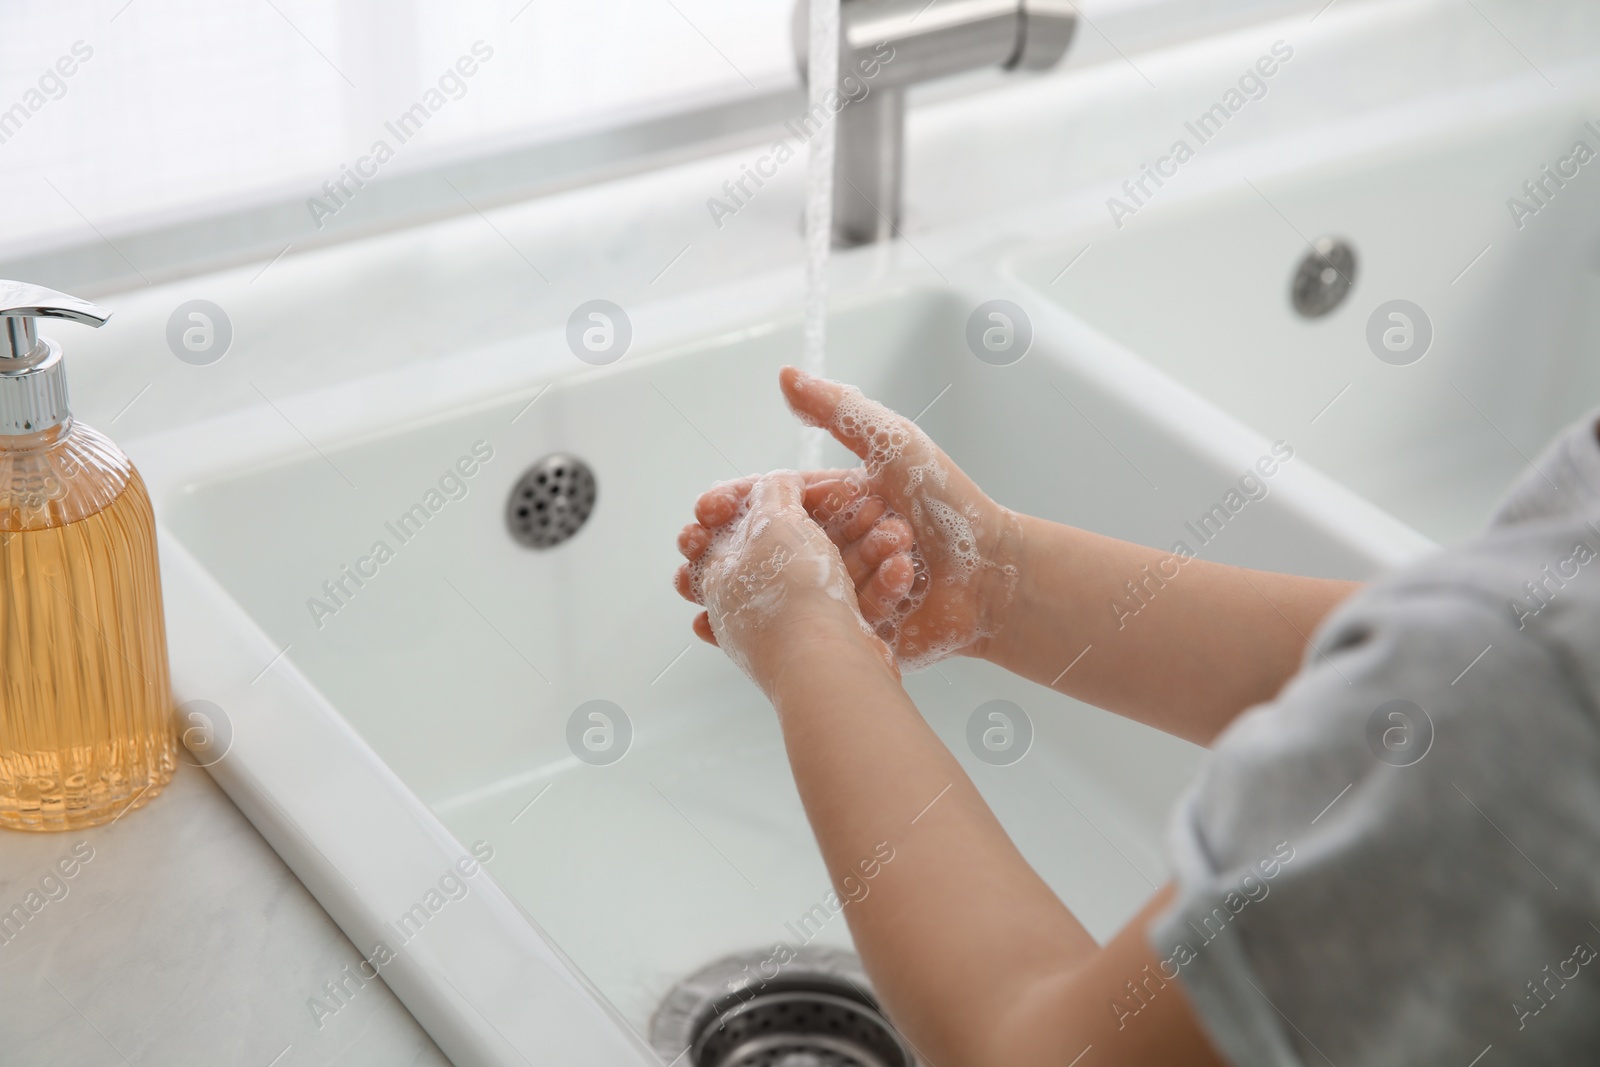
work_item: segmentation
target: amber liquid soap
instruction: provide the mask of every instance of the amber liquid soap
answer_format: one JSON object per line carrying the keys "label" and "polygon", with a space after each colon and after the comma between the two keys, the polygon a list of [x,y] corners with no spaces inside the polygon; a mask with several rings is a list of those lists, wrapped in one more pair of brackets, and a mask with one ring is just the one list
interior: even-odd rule
{"label": "amber liquid soap", "polygon": [[64,830],[106,823],[155,796],[175,772],[176,750],[152,508],[144,484],[129,460],[108,438],[71,420],[35,435],[0,436],[0,827],[28,830]]}

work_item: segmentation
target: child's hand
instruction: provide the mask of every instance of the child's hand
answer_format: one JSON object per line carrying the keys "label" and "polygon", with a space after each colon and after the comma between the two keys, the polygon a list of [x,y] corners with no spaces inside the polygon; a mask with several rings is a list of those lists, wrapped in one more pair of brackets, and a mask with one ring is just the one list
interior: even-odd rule
{"label": "child's hand", "polygon": [[[1014,515],[988,498],[915,424],[849,387],[790,368],[780,372],[780,383],[790,407],[804,423],[821,426],[864,461],[862,469],[808,473],[804,504],[839,548],[861,598],[862,611],[903,666],[916,669],[956,653],[967,652],[997,629],[1016,586],[1021,526]],[[915,540],[907,554],[906,534]]]}
{"label": "child's hand", "polygon": [[677,572],[677,587],[684,596],[706,607],[693,624],[698,636],[720,646],[763,690],[768,688],[786,653],[813,640],[865,641],[877,647],[890,665],[894,660],[858,611],[856,589],[838,549],[803,507],[804,479],[794,472],[783,471],[714,486],[696,504],[697,522],[686,527],[679,536],[679,548],[688,561]]}

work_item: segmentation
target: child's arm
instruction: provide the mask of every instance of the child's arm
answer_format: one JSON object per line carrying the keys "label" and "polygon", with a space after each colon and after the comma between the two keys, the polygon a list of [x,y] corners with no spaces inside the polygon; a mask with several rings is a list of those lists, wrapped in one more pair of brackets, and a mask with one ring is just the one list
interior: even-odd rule
{"label": "child's arm", "polygon": [[[1168,553],[1030,517],[1021,517],[1020,582],[995,636],[976,644],[974,653],[1036,682],[1206,746],[1244,709],[1271,698],[1296,671],[1319,621],[1360,584],[1249,570],[1193,558],[1180,564]],[[1123,585],[1127,581],[1144,582],[1145,604],[1136,614],[1118,613],[1112,603],[1137,606]],[[1177,574],[1159,586],[1146,575]]]}
{"label": "child's arm", "polygon": [[720,490],[735,517],[717,530],[692,525],[681,542],[690,561],[680,573],[680,588],[708,608],[699,621],[775,703],[803,803],[840,897],[858,948],[890,1013],[927,1061],[945,1067],[1052,1064],[1079,1065],[1217,1065],[1178,984],[1155,977],[1160,992],[1135,1019],[1113,1008],[1128,981],[1143,982],[1160,967],[1143,934],[1158,900],[1101,949],[1020,855],[959,765],[930,729],[901,687],[893,661],[857,612],[846,564],[801,507],[801,476],[780,473]]}
{"label": "child's arm", "polygon": [[[928,1062],[944,1067],[1047,1064],[1066,1067],[1093,1045],[1078,1067],[1098,1065],[1182,1067],[1219,1064],[1177,983],[1156,978],[1150,988],[1162,987],[1136,1019],[1112,1007],[1127,1000],[1126,983],[1159,973],[1159,959],[1146,944],[1145,927],[1171,895],[1166,889],[1104,947],[1099,946],[1019,853],[958,763],[922,718],[881,657],[848,628],[793,643],[769,686],[807,814],[836,885],[866,884],[867,895],[844,909],[858,950],[888,1011]],[[886,853],[894,856],[869,883],[860,881],[863,862]]]}
{"label": "child's arm", "polygon": [[[1172,554],[1010,512],[989,499],[916,425],[848,387],[786,368],[779,377],[787,401],[802,419],[826,427],[865,462],[861,470],[811,475],[805,503],[839,545],[863,594],[863,609],[893,621],[902,663],[947,649],[988,659],[1034,681],[1204,745],[1241,711],[1272,696],[1297,669],[1314,628],[1357,584],[1252,571],[1196,559],[1180,563]],[[866,565],[882,557],[890,570],[909,566],[892,554],[913,540],[928,564],[927,599],[911,616],[897,619],[883,592],[896,584]],[[1113,601],[1131,605],[1125,582],[1142,586],[1146,604],[1132,617],[1113,610]],[[863,531],[859,509],[885,506],[897,515]]]}

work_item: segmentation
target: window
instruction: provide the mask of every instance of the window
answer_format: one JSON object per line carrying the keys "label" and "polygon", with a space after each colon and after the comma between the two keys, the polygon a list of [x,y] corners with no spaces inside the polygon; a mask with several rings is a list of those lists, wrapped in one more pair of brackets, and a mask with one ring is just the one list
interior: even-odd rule
{"label": "window", "polygon": [[[793,0],[207,0],[103,0],[91,5],[9,0],[0,17],[0,192],[10,210],[0,234],[0,271],[91,292],[199,270],[208,264],[272,256],[292,241],[298,246],[464,208],[468,193],[494,201],[526,195],[554,180],[577,181],[609,158],[633,158],[780,121],[799,101],[789,35]],[[1319,0],[1080,0],[1083,23],[1066,65],[1123,60],[1127,53],[1313,4]],[[435,171],[472,161],[466,193],[435,179]],[[560,141],[583,151],[550,150]]]}
{"label": "window", "polygon": [[788,41],[789,0],[397,0],[109,0],[91,13],[87,5],[10,1],[0,45],[0,194],[14,208],[0,234],[0,258],[160,223],[269,201],[309,197],[384,140],[394,153],[381,167],[388,176],[503,144],[538,140],[721,99],[771,92],[795,84]]}

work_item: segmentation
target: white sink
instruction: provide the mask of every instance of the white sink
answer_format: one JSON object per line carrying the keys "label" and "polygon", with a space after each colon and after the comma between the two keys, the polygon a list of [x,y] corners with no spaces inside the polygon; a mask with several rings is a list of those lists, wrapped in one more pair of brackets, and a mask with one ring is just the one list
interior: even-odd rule
{"label": "white sink", "polygon": [[[1374,119],[1310,129],[1216,161],[1214,179],[1163,189],[1117,231],[1104,227],[1019,256],[1014,269],[1036,292],[1063,305],[1269,436],[1290,439],[1305,458],[1429,536],[1454,542],[1482,527],[1498,495],[1558,429],[1600,402],[1600,161],[1571,165],[1564,189],[1548,184],[1549,204],[1533,216],[1513,216],[1511,197],[1533,204],[1522,186],[1572,157],[1578,139],[1600,154],[1600,91],[1591,70],[1564,74],[1562,93],[1535,77],[1400,107]],[[1310,241],[1329,235],[1348,239],[1359,256],[1355,284],[1344,304],[1323,319],[1302,319],[1289,304],[1290,280]],[[1420,306],[1432,322],[1432,350],[1405,366],[1380,360],[1367,340],[1369,317],[1397,298]]]}
{"label": "white sink", "polygon": [[[690,638],[690,609],[670,588],[675,538],[696,492],[715,479],[795,463],[800,439],[775,390],[775,370],[799,350],[793,314],[752,316],[749,292],[726,291],[637,311],[635,348],[620,364],[594,370],[572,358],[561,332],[260,407],[137,442],[164,527],[165,579],[179,701],[213,701],[232,724],[232,750],[210,769],[364,952],[425,896],[467,847],[484,841],[494,856],[381,972],[456,1064],[651,1062],[641,1039],[653,1007],[676,980],[726,952],[797,941],[791,924],[823,900],[829,884],[795,792],[769,705],[720,653]],[[1215,506],[1272,445],[1061,310],[986,273],[949,285],[906,274],[861,290],[835,312],[831,371],[920,419],[957,461],[1010,507],[1164,547],[1182,539],[1211,559],[1353,578],[1412,557],[1429,543],[1296,457],[1203,549],[1185,526]],[[1118,927],[1165,877],[1159,839],[1166,809],[1197,768],[1201,751],[975,662],[955,659],[907,681],[919,707],[960,756],[1025,854],[1098,937]],[[590,522],[568,543],[541,553],[514,544],[502,518],[507,492],[529,463],[555,450],[579,455],[597,474],[598,502]],[[1023,303],[1036,335],[1027,357],[1007,367],[980,363],[964,340],[969,313],[996,296]],[[996,697],[1020,704],[1037,729],[1033,749],[1010,767],[979,762],[965,743],[968,716]],[[615,701],[632,722],[632,748],[610,766],[581,763],[567,743],[568,717],[590,699]],[[393,525],[475,447],[493,456],[403,544]],[[395,553],[329,614],[307,606],[380,542]],[[818,933],[818,943],[849,944],[842,916]]]}

